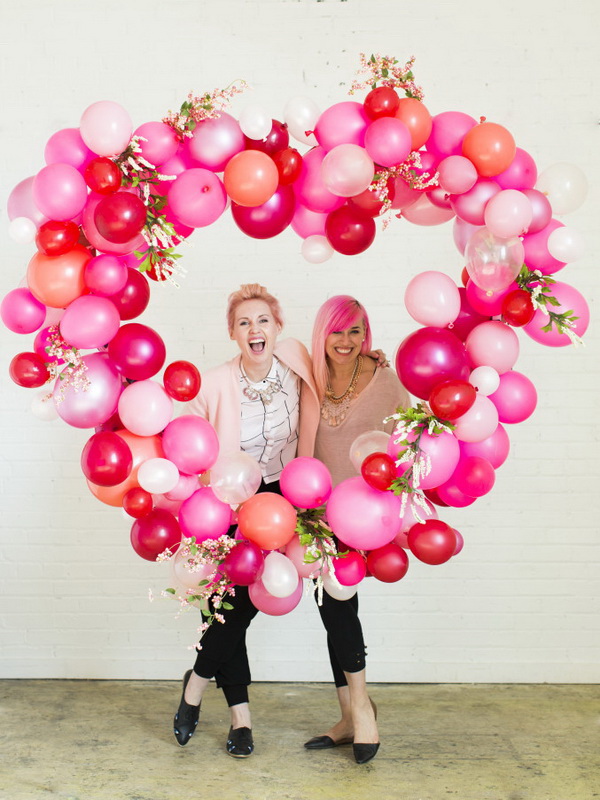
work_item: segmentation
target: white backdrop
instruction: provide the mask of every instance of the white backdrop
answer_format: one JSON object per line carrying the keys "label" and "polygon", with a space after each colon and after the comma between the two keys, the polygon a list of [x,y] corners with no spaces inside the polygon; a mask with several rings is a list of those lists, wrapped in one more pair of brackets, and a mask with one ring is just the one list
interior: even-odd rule
{"label": "white backdrop", "polygon": [[[361,51],[416,58],[415,73],[431,113],[458,110],[504,124],[542,169],[559,161],[575,162],[589,175],[590,193],[584,206],[565,220],[585,235],[588,255],[559,276],[583,291],[597,321],[598,99],[597,31],[600,13],[594,0],[567,5],[556,0],[403,4],[393,0],[221,0],[217,4],[184,0],[87,3],[80,0],[23,1],[5,12],[0,29],[1,105],[0,191],[3,295],[21,281],[34,246],[13,244],[7,234],[6,199],[13,186],[42,167],[44,143],[56,129],[77,126],[82,111],[91,103],[106,98],[125,105],[137,126],[178,107],[190,90],[200,93],[244,77],[254,89],[234,102],[236,117],[247,102],[261,103],[280,120],[286,100],[298,94],[311,96],[322,108],[346,99]],[[406,579],[391,587],[369,580],[360,591],[372,681],[521,681],[594,682],[599,679],[598,568],[598,327],[593,319],[584,348],[547,349],[522,336],[518,369],[532,377],[541,398],[533,418],[509,430],[513,449],[492,493],[467,509],[444,510],[442,517],[462,532],[467,543],[462,554],[445,565],[431,568],[413,560]],[[31,348],[32,339],[3,330],[0,377],[2,396],[0,465],[1,521],[1,676],[9,677],[176,678],[189,663],[196,622],[194,615],[176,619],[172,600],[148,601],[148,587],[156,594],[170,582],[165,567],[140,560],[129,545],[130,520],[89,494],[79,467],[80,451],[90,432],[37,420],[29,410],[32,393],[11,383],[6,370],[13,354]],[[281,299],[287,318],[286,333],[308,342],[314,311],[328,295],[353,292],[371,312],[376,343],[392,355],[400,340],[417,326],[403,308],[404,285],[419,271],[438,268],[459,280],[463,262],[452,242],[451,224],[422,229],[396,219],[365,254],[350,258],[337,255],[323,266],[310,266],[300,256],[300,239],[290,230],[268,242],[248,239],[225,214],[214,226],[197,232],[181,249],[188,272],[181,290],[152,285],[152,306],[139,321],[157,327],[167,342],[169,359],[188,358],[204,370],[231,355],[223,317],[226,295],[243,282],[260,281]],[[258,615],[249,636],[254,675],[257,680],[328,680],[323,632],[312,600],[307,597],[293,614],[278,619]]]}

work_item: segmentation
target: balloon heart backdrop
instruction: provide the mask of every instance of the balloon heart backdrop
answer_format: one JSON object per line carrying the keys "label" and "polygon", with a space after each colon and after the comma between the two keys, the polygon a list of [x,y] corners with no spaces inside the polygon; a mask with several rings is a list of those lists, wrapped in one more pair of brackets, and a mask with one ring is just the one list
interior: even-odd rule
{"label": "balloon heart backdrop", "polygon": [[[14,187],[8,202],[11,237],[38,248],[28,264],[26,286],[14,289],[2,300],[2,320],[12,332],[36,335],[30,349],[15,355],[8,370],[17,385],[34,388],[55,381],[33,399],[35,416],[95,431],[84,446],[80,464],[93,494],[104,503],[123,508],[132,518],[131,543],[138,555],[149,560],[171,556],[176,593],[192,604],[216,597],[216,605],[203,609],[209,625],[233,582],[249,585],[253,603],[268,614],[285,614],[298,604],[304,578],[317,573],[329,592],[339,598],[351,596],[367,573],[389,583],[406,575],[409,553],[427,564],[442,564],[462,549],[462,536],[437,517],[437,506],[467,507],[493,488],[495,471],[507,458],[510,443],[505,426],[527,420],[537,404],[532,380],[514,368],[520,350],[516,327],[541,344],[557,348],[579,340],[590,320],[586,301],[574,287],[550,277],[583,254],[578,232],[552,217],[578,208],[586,193],[586,177],[574,166],[559,163],[538,176],[535,162],[503,126],[453,110],[431,115],[411,74],[412,60],[403,66],[390,57],[361,57],[364,82],[355,82],[350,93],[363,92],[363,101],[341,101],[321,112],[309,98],[297,97],[287,103],[281,123],[256,106],[247,106],[237,120],[222,110],[242,86],[187,99],[178,112],[133,128],[127,111],[114,102],[96,102],[84,111],[78,128],[59,130],[45,145],[46,166]],[[453,221],[454,242],[466,261],[462,288],[443,272],[425,271],[411,280],[404,295],[407,311],[420,325],[397,349],[396,370],[405,387],[422,402],[397,415],[394,435],[368,431],[355,441],[350,454],[358,474],[332,490],[328,470],[315,459],[297,458],[285,467],[280,481],[284,495],[255,494],[261,478],[258,465],[245,453],[220,457],[216,432],[206,420],[186,414],[173,419],[173,400],[188,401],[199,393],[201,378],[193,363],[171,362],[157,381],[167,357],[160,334],[135,320],[149,304],[148,279],[176,281],[178,244],[197,229],[211,224],[225,212],[250,238],[271,238],[290,226],[302,238],[301,253],[311,263],[365,251],[374,241],[379,217],[383,228],[400,218],[424,227]],[[237,512],[238,538],[225,536],[235,516]],[[349,553],[339,557],[331,532]]]}

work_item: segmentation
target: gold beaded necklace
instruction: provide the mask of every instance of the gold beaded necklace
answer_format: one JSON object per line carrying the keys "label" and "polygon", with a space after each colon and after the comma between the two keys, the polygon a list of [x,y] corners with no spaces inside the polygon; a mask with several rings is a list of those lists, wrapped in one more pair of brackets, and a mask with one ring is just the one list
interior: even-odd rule
{"label": "gold beaded necklace", "polygon": [[321,415],[326,422],[332,427],[336,427],[345,419],[360,376],[362,372],[363,362],[363,357],[359,355],[356,362],[350,382],[344,392],[340,395],[335,395],[329,380],[326,387],[325,394],[321,409]]}

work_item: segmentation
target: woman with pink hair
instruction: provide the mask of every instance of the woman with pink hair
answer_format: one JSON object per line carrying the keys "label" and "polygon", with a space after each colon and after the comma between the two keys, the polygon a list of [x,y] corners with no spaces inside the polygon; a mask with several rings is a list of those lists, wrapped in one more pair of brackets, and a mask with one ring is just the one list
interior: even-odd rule
{"label": "woman with pink hair", "polygon": [[[362,433],[373,430],[391,431],[393,423],[383,423],[384,419],[400,406],[406,407],[411,401],[392,369],[378,369],[378,362],[369,355],[371,348],[371,330],[367,313],[363,306],[351,296],[340,295],[328,299],[318,311],[313,329],[312,348],[313,373],[322,409],[313,452],[330,470],[334,485],[356,474],[349,456],[352,443]],[[375,756],[379,748],[379,739],[374,707],[366,691],[365,648],[356,595],[348,600],[336,600],[325,591],[319,611],[326,630],[330,660],[342,716],[324,735],[315,736],[304,744],[307,749],[322,749],[352,743],[356,763],[365,763]]]}

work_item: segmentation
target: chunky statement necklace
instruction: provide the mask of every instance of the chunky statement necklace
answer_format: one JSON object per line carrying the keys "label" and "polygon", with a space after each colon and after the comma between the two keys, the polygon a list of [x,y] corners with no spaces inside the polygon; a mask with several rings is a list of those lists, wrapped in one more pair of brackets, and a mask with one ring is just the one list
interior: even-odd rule
{"label": "chunky statement necklace", "polygon": [[354,395],[358,381],[362,371],[363,361],[363,357],[359,355],[356,362],[351,379],[345,391],[340,395],[335,395],[329,381],[326,386],[325,395],[321,408],[321,417],[332,427],[337,427],[345,418]]}
{"label": "chunky statement necklace", "polygon": [[279,376],[276,374],[275,378],[266,377],[261,382],[267,383],[264,388],[258,386],[250,381],[240,362],[240,370],[241,376],[246,385],[242,390],[243,395],[252,402],[256,401],[260,399],[265,405],[269,405],[272,401],[274,395],[281,391],[283,387]]}

